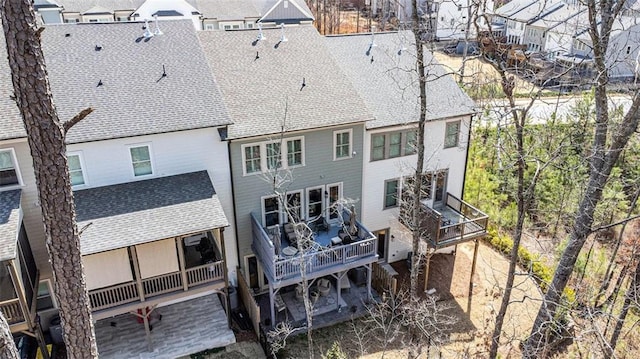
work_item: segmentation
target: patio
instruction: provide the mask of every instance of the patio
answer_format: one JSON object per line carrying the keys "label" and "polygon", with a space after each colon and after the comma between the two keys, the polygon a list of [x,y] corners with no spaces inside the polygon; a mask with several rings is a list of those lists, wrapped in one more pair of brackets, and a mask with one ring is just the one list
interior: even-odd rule
{"label": "patio", "polygon": [[170,359],[201,351],[207,349],[226,346],[235,342],[235,335],[228,326],[226,314],[216,294],[209,294],[201,297],[157,308],[155,311],[162,315],[162,319],[152,323],[153,327],[151,332],[152,350],[148,347],[143,324],[139,323],[133,314],[124,314],[95,322],[96,339],[101,359],[141,358]]}

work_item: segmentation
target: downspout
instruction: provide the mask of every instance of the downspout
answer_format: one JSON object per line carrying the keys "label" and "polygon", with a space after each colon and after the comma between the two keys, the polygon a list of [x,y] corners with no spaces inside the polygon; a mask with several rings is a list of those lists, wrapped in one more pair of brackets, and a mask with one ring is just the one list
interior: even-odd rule
{"label": "downspout", "polygon": [[[238,235],[237,231],[239,227],[237,221],[238,220],[236,207],[235,200],[235,185],[232,166],[231,150],[230,141],[226,138],[223,140],[227,141],[227,149],[229,165],[230,174],[231,182],[231,191],[233,203],[233,209],[234,223],[235,229],[234,229],[236,245],[236,255],[238,259],[238,268],[241,268],[242,259],[240,256],[240,252],[238,242]],[[236,276],[238,275],[236,272]]]}
{"label": "downspout", "polygon": [[466,180],[467,167],[469,158],[469,152],[471,140],[471,135],[473,119],[474,115],[472,114],[469,121],[469,126],[466,152],[465,157],[465,162],[464,167],[463,178],[461,194],[461,199],[464,200],[464,195]]}

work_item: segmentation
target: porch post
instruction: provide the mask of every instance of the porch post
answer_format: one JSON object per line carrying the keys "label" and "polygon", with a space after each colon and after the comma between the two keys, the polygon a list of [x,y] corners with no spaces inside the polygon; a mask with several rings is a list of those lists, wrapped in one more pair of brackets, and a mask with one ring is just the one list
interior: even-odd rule
{"label": "porch post", "polygon": [[148,350],[151,351],[153,350],[152,345],[152,343],[150,335],[150,326],[148,318],[147,310],[146,306],[142,308],[142,315],[145,329],[145,333],[146,337]]}
{"label": "porch post", "polygon": [[428,289],[428,281],[430,269],[430,265],[431,253],[429,246],[428,245],[426,251],[425,270],[424,289],[425,293]]}
{"label": "porch post", "polygon": [[275,310],[274,306],[275,296],[272,284],[270,282],[269,285],[269,301],[270,307],[271,325],[274,326],[275,324]]}
{"label": "porch post", "polygon": [[[226,299],[227,315],[229,329],[231,326],[231,309],[232,311],[231,305],[229,287],[228,272],[226,258],[226,249],[225,245],[224,232],[225,228],[223,227],[218,229],[220,244],[222,255],[222,260],[224,264],[223,268],[222,268],[225,286],[226,294]],[[240,293],[236,293],[237,297]],[[238,291],[237,287],[235,290]]]}
{"label": "porch post", "polygon": [[371,285],[372,279],[372,264],[370,263],[366,265],[367,269],[367,287],[368,299],[372,299]]}
{"label": "porch post", "polygon": [[475,241],[473,257],[469,285],[469,290],[467,308],[467,313],[470,318],[471,315],[471,310],[473,291],[473,280],[475,273],[477,260],[477,256],[479,247],[479,239],[476,239]]}
{"label": "porch post", "polygon": [[45,340],[39,320],[36,320],[35,323],[34,332],[38,342],[39,347],[41,351],[43,358],[44,359],[50,359],[50,357]]}
{"label": "porch post", "polygon": [[134,270],[136,277],[136,282],[138,289],[139,297],[141,302],[145,301],[145,296],[144,289],[141,278],[140,270],[136,251],[135,246],[129,246],[128,248],[130,249],[131,257],[133,261]]}
{"label": "porch post", "polygon": [[186,263],[184,253],[184,249],[182,244],[184,239],[181,237],[176,237],[175,242],[178,248],[178,253],[179,263],[182,281],[183,285],[183,289],[184,291],[188,291],[188,281],[186,273]]}

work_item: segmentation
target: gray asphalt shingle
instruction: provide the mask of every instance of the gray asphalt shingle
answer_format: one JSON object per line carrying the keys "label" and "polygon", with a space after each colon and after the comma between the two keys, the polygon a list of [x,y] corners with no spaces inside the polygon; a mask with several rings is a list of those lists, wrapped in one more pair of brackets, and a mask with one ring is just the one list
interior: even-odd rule
{"label": "gray asphalt shingle", "polygon": [[74,191],[78,229],[88,226],[81,235],[81,252],[85,255],[206,230],[228,226],[228,222],[207,171],[196,172],[121,184]]}
{"label": "gray asphalt shingle", "polygon": [[[162,21],[159,26],[164,34],[147,39],[143,37],[143,23],[101,23],[49,26],[43,33],[42,40],[52,91],[60,119],[64,121],[71,118],[86,107],[92,107],[95,111],[71,129],[67,136],[67,142],[74,143],[135,136],[225,125],[231,123],[219,91],[197,39],[195,30],[191,21]],[[155,24],[150,24],[151,31],[156,29]]]}
{"label": "gray asphalt shingle", "polygon": [[21,190],[0,191],[0,261],[9,260],[15,258],[16,254],[16,247],[19,229],[20,227],[20,210]]}
{"label": "gray asphalt shingle", "polygon": [[26,137],[26,132],[17,106],[15,102],[11,97],[14,93],[12,83],[11,72],[6,54],[7,54],[5,37],[4,36],[4,31],[0,31],[0,54],[4,54],[0,58],[0,112],[1,116],[0,123],[0,140],[12,139]]}
{"label": "gray asphalt shingle", "polygon": [[203,31],[198,34],[206,55],[219,85],[231,117],[235,123],[229,127],[229,139],[280,133],[283,122],[286,131],[301,130],[370,120],[372,116],[351,84],[341,71],[328,51],[322,36],[311,26],[294,26],[285,28],[286,42],[279,43],[281,32],[280,28],[263,30],[266,41],[256,41],[259,31]]}
{"label": "gray asphalt shingle", "polygon": [[[417,122],[419,115],[419,90],[417,72],[415,68],[416,51],[413,34],[408,32],[374,34],[375,47],[370,47],[372,38],[371,34],[329,36],[325,38],[325,42],[336,61],[376,119],[366,122],[366,128],[376,128]],[[427,120],[442,119],[474,113],[475,104],[459,87],[453,78],[437,61],[430,52],[425,50],[425,62],[428,81],[426,86],[427,94]]]}

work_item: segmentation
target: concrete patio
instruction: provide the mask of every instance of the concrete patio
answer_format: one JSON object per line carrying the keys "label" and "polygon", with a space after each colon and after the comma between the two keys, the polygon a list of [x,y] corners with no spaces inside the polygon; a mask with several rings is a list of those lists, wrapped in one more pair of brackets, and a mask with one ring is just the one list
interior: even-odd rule
{"label": "concrete patio", "polygon": [[163,316],[161,321],[152,321],[153,328],[151,332],[152,350],[149,350],[146,339],[144,325],[138,322],[137,318],[131,314],[125,314],[98,321],[95,325],[96,338],[101,359],[121,359],[125,358],[156,359],[171,359],[201,351],[207,349],[226,346],[235,342],[235,335],[228,327],[226,314],[217,294],[209,294],[204,296],[186,301],[157,308],[157,312]]}

